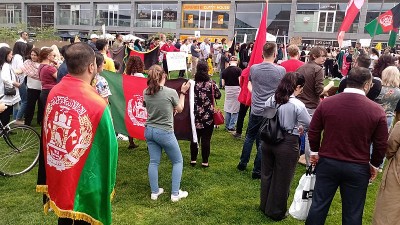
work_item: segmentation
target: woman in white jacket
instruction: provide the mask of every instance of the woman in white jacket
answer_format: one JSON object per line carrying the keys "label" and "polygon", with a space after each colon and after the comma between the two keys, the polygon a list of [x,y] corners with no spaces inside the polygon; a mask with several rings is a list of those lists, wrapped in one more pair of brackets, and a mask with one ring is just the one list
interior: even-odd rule
{"label": "woman in white jacket", "polygon": [[[5,104],[7,108],[4,112],[0,113],[0,120],[3,125],[9,124],[11,114],[13,113],[13,106],[18,103],[21,99],[19,93],[19,89],[20,84],[18,81],[16,76],[13,71],[11,67],[11,62],[13,57],[11,48],[3,47],[0,50],[0,68],[1,70],[0,75],[1,79],[0,84],[0,97],[2,97],[1,102]],[[9,88],[15,88],[17,94],[13,95],[5,95],[5,85]]]}

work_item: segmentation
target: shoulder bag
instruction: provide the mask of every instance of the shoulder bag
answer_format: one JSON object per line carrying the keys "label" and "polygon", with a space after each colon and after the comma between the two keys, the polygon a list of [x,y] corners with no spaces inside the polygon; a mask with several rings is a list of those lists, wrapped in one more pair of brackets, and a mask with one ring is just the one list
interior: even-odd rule
{"label": "shoulder bag", "polygon": [[222,112],[217,108],[216,107],[216,103],[214,91],[214,83],[212,83],[212,88],[211,86],[212,91],[212,95],[213,101],[214,111],[213,115],[214,125],[220,125],[224,124],[224,117]]}
{"label": "shoulder bag", "polygon": [[[9,96],[15,96],[16,94],[16,88],[14,86],[10,87],[5,83],[4,84],[4,95]],[[10,76],[12,82],[12,72],[10,67]]]}

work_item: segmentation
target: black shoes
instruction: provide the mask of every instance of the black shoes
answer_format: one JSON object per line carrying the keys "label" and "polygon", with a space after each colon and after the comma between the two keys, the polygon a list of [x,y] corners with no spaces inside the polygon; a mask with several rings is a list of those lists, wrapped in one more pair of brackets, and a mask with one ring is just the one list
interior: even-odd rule
{"label": "black shoes", "polygon": [[244,171],[246,169],[246,165],[244,165],[240,163],[237,165],[237,169],[241,171]]}
{"label": "black shoes", "polygon": [[261,179],[261,175],[256,173],[252,173],[252,179]]}

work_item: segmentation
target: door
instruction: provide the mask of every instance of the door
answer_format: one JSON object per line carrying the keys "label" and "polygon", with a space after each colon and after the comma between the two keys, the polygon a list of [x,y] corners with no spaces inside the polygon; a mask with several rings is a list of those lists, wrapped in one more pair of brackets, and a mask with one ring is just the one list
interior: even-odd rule
{"label": "door", "polygon": [[319,13],[317,31],[320,32],[333,32],[334,30],[335,19],[336,15],[336,11],[320,11]]}
{"label": "door", "polygon": [[162,26],[162,10],[152,10],[151,13],[151,27],[156,28],[161,28]]}
{"label": "door", "polygon": [[212,21],[212,11],[200,11],[199,18],[199,28],[202,29],[211,29]]}
{"label": "door", "polygon": [[12,6],[7,5],[6,13],[7,15],[7,23],[12,24],[16,23],[15,22],[14,17],[15,19],[14,14],[14,8],[13,4]]}
{"label": "door", "polygon": [[118,26],[118,16],[119,6],[117,5],[109,5],[108,12],[108,26]]}

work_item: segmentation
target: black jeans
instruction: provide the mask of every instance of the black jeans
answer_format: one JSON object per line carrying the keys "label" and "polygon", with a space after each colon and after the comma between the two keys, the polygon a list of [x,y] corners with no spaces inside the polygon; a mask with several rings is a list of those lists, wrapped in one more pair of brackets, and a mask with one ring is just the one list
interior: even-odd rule
{"label": "black jeans", "polygon": [[13,106],[7,106],[7,109],[1,113],[0,114],[0,120],[3,125],[4,126],[10,122],[10,116],[12,115],[13,111]]}
{"label": "black jeans", "polygon": [[333,70],[334,60],[332,59],[326,59],[325,64],[324,62],[325,72],[325,76],[332,76]]}
{"label": "black jeans", "polygon": [[340,192],[342,204],[342,225],[362,225],[362,217],[370,175],[370,169],[369,164],[361,164],[321,157],[318,162],[316,169],[316,181],[312,200],[312,204],[306,221],[306,225],[324,225],[330,206],[338,187],[340,187]]}
{"label": "black jeans", "polygon": [[44,110],[47,100],[49,93],[52,90],[50,89],[45,89],[47,90],[42,90],[40,94],[40,100],[41,104],[39,104],[38,115],[42,115],[42,117],[38,118],[38,123],[41,123],[43,119],[44,114]]}
{"label": "black jeans", "polygon": [[214,128],[214,124],[211,125],[206,127],[202,129],[196,129],[198,142],[197,144],[192,142],[190,146],[191,154],[191,161],[196,161],[197,159],[198,151],[198,143],[199,143],[201,145],[202,159],[202,163],[208,163],[208,159],[210,154],[210,144],[212,135]]}
{"label": "black jeans", "polygon": [[41,108],[43,108],[42,103],[40,100],[40,96],[41,90],[32,89],[28,88],[27,93],[27,105],[25,113],[25,124],[29,126],[30,126],[33,119],[35,110],[36,103],[36,101],[38,105],[38,110],[37,121],[38,125],[41,120],[42,122],[43,115],[43,111],[39,110]]}
{"label": "black jeans", "polygon": [[247,106],[241,103],[240,102],[240,107],[239,111],[238,116],[236,127],[236,133],[238,134],[242,134],[244,120],[247,112],[250,107],[251,106]]}
{"label": "black jeans", "polygon": [[163,59],[163,66],[164,72],[168,74],[168,67],[166,59]]}

